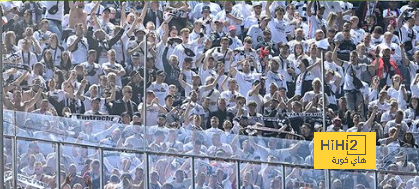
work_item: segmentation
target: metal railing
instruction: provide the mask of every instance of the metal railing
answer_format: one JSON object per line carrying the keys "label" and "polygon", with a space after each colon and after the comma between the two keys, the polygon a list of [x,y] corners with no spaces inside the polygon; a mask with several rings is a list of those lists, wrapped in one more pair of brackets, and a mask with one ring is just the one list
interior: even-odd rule
{"label": "metal railing", "polygon": [[[104,144],[96,143],[87,140],[81,141],[71,141],[75,138],[55,133],[51,128],[47,131],[40,129],[38,130],[33,128],[36,134],[31,136],[24,136],[23,131],[29,131],[25,121],[27,117],[34,121],[34,125],[41,125],[42,121],[49,120],[58,125],[66,123],[69,126],[84,125],[88,122],[73,119],[47,116],[23,112],[5,111],[5,119],[3,125],[6,130],[4,134],[6,141],[11,141],[12,169],[13,175],[12,182],[14,187],[20,182],[18,179],[20,170],[19,165],[23,160],[21,159],[23,150],[19,155],[19,148],[31,141],[36,141],[44,146],[51,145],[55,147],[55,153],[60,155],[56,155],[55,166],[56,182],[62,184],[61,169],[61,165],[65,163],[64,152],[70,146],[79,148],[96,149],[96,156],[100,163],[100,189],[106,185],[107,177],[111,171],[106,162],[108,152],[114,152],[137,155],[142,155],[142,169],[145,170],[144,180],[145,186],[149,186],[150,182],[150,174],[155,170],[151,169],[153,164],[157,164],[159,157],[172,157],[189,160],[191,164],[189,169],[191,174],[188,178],[191,179],[191,185],[194,189],[197,181],[196,177],[202,167],[198,162],[203,163],[203,160],[210,160],[216,162],[223,162],[235,166],[231,170],[235,169],[235,182],[236,188],[241,188],[243,177],[240,172],[247,166],[273,167],[277,174],[275,177],[281,178],[281,187],[285,188],[286,184],[295,181],[303,183],[300,177],[307,174],[312,178],[323,178],[319,180],[325,184],[327,188],[331,188],[334,179],[339,179],[343,180],[342,175],[350,176],[354,172],[361,172],[368,173],[368,177],[373,185],[377,189],[383,179],[379,178],[381,175],[391,174],[406,178],[403,182],[418,175],[412,172],[400,172],[380,169],[376,170],[314,170],[312,164],[305,162],[299,162],[292,160],[280,160],[276,161],[258,160],[246,158],[210,155],[200,155],[186,154],[182,152],[170,152],[166,150],[154,150],[150,148],[144,148],[138,149],[127,147],[116,147]],[[270,138],[266,140],[277,142],[283,146],[287,143],[291,144],[302,143],[309,146],[309,142],[287,140]],[[243,136],[236,135],[240,138],[238,141],[251,140],[257,139],[257,137]],[[146,129],[140,129],[145,133],[141,133],[145,138],[153,133],[148,133]],[[198,136],[207,133],[200,131],[193,131],[192,134]],[[419,150],[411,149],[399,148],[403,150],[417,153]],[[381,151],[389,148],[383,147],[377,147],[377,151]],[[38,137],[41,136],[49,136],[55,136],[55,139]],[[395,154],[399,154],[394,151],[387,153],[381,156]],[[119,124],[107,122],[111,128]],[[301,171],[293,171],[294,169]],[[58,188],[62,187],[58,184]],[[408,159],[407,162],[412,162]]]}

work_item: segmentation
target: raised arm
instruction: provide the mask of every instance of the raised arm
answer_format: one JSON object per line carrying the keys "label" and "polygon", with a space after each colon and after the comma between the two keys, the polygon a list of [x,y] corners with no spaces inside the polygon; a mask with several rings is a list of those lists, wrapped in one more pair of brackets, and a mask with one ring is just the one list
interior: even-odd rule
{"label": "raised arm", "polygon": [[141,22],[143,22],[145,17],[147,13],[148,5],[150,2],[144,1],[144,6],[141,13],[140,18]]}
{"label": "raised arm", "polygon": [[224,66],[220,67],[218,71],[218,75],[216,79],[215,79],[213,83],[210,84],[205,86],[205,90],[207,91],[213,89],[218,83],[220,79],[224,74]]}
{"label": "raised arm", "polygon": [[400,29],[402,25],[404,17],[405,17],[405,12],[409,9],[406,9],[398,16],[397,21],[397,28],[395,29]]}
{"label": "raised arm", "polygon": [[189,85],[183,80],[183,75],[182,71],[179,75],[178,80],[180,84],[183,89],[187,89],[185,88]]}
{"label": "raised arm", "polygon": [[42,92],[42,89],[39,89],[35,96],[31,99],[29,101],[25,101],[24,104],[25,110],[29,108],[30,107],[34,106],[37,101],[38,101],[41,96]]}
{"label": "raised arm", "polygon": [[395,141],[399,138],[398,137],[401,127],[400,123],[399,125],[398,123],[396,126],[396,131],[392,136],[388,137],[386,141],[386,145],[390,144],[390,143]]}
{"label": "raised arm", "polygon": [[[4,91],[10,91],[12,90],[17,86],[21,84],[21,82],[27,78],[29,74],[29,72],[25,72],[25,73],[21,75],[14,81],[8,85],[4,87]],[[18,70],[14,69],[16,73],[16,71]]]}
{"label": "raised arm", "polygon": [[265,13],[268,17],[269,18],[273,18],[270,16],[272,16],[270,11],[270,7],[272,3],[273,2],[268,0],[265,7]]}
{"label": "raised arm", "polygon": [[191,107],[191,101],[189,98],[188,102],[189,101],[187,105],[186,109],[183,116],[184,122],[185,127],[187,124],[188,126],[190,122],[189,118],[189,114]]}
{"label": "raised arm", "polygon": [[307,4],[307,9],[306,13],[308,14],[306,14],[309,18],[312,14],[312,11],[311,10],[313,2],[316,2],[314,1],[309,1],[308,6]]}
{"label": "raised arm", "polygon": [[81,85],[79,89],[76,94],[76,97],[82,101],[86,100],[85,99],[84,95],[82,95],[84,92],[87,84],[87,80],[84,79],[81,81]]}
{"label": "raised arm", "polygon": [[97,28],[97,30],[103,30],[101,25],[98,20],[97,16],[95,14],[91,15],[91,16]]}
{"label": "raised arm", "polygon": [[401,43],[400,46],[402,61],[403,65],[408,67],[410,63],[410,60],[407,58],[406,53],[404,47],[404,43]]}
{"label": "raised arm", "polygon": [[126,2],[122,2],[121,5],[121,15],[120,26],[124,26],[123,25],[126,21],[126,11],[125,13],[126,9]]}
{"label": "raised arm", "polygon": [[98,9],[100,5],[100,1],[97,1],[95,5],[92,9],[89,14],[92,16],[92,15],[96,15],[97,9]]}
{"label": "raised arm", "polygon": [[115,101],[116,95],[116,85],[114,83],[110,83],[111,89],[111,96],[107,98],[106,97],[106,102],[111,102]]}
{"label": "raised arm", "polygon": [[6,90],[3,90],[3,94],[4,98],[3,105],[7,108],[11,110],[12,110],[14,106],[7,93],[6,94]]}
{"label": "raised arm", "polygon": [[373,110],[370,116],[365,124],[367,126],[370,128],[372,127],[372,125],[374,122],[376,115],[376,114],[378,110],[378,106],[376,105],[374,105]]}

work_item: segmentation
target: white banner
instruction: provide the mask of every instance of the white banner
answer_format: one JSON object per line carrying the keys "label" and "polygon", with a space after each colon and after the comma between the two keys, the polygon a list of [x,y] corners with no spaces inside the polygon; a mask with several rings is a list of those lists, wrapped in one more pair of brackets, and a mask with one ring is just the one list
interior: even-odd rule
{"label": "white banner", "polygon": [[74,117],[79,120],[88,120],[103,121],[120,122],[120,116],[114,115],[88,115],[76,114],[72,114],[72,117]]}
{"label": "white banner", "polygon": [[[19,174],[17,174],[17,178],[18,182],[19,182],[28,186],[36,187],[37,188],[41,189],[45,189],[47,185],[43,182],[35,179],[36,178],[32,178]],[[10,180],[12,180],[13,176],[12,172],[9,172],[4,175],[4,182],[6,182]]]}

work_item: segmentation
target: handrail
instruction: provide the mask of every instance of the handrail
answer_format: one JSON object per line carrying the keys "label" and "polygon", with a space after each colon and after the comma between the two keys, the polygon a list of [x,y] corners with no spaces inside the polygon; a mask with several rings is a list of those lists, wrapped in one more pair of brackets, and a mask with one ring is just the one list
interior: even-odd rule
{"label": "handrail", "polygon": [[[44,139],[38,139],[27,137],[20,136],[16,136],[17,140],[34,141],[38,141],[42,142],[59,144],[81,146],[81,147],[94,148],[101,149],[105,151],[113,151],[129,153],[146,153],[150,155],[169,156],[174,156],[186,158],[204,159],[208,159],[229,162],[234,162],[236,161],[245,163],[258,164],[266,164],[274,166],[283,166],[295,168],[310,169],[314,169],[314,166],[308,165],[293,164],[285,162],[271,162],[259,160],[242,159],[230,157],[219,157],[199,155],[179,153],[161,152],[152,151],[148,150],[131,149],[110,147],[108,146],[98,146],[71,142],[61,141],[52,141]],[[379,173],[384,173],[388,174],[388,173],[401,175],[406,176],[417,176],[417,173],[406,172],[390,171],[378,169],[362,169],[363,172],[375,171]],[[340,170],[333,169],[329,169],[332,171],[337,171],[354,172],[360,170],[344,169],[338,169]],[[7,135],[3,137],[12,139],[15,136]]]}
{"label": "handrail", "polygon": [[[103,188],[105,180],[103,176],[104,172],[104,151],[110,151],[141,154],[145,155],[145,162],[144,173],[149,175],[151,170],[147,167],[151,165],[148,162],[150,156],[168,156],[186,158],[191,158],[193,163],[197,161],[197,159],[207,159],[213,161],[228,162],[236,164],[236,186],[240,186],[242,180],[240,171],[241,163],[244,163],[260,165],[269,165],[273,167],[277,167],[280,172],[278,176],[282,176],[283,187],[285,186],[286,176],[287,178],[286,168],[310,169],[314,169],[314,165],[300,164],[296,164],[288,162],[270,162],[263,160],[244,159],[233,157],[225,157],[206,155],[198,155],[172,152],[162,151],[154,151],[144,146],[144,149],[138,149],[126,147],[114,147],[103,144],[91,144],[91,141],[84,140],[80,143],[58,140],[54,140],[22,136],[18,136],[16,129],[19,128],[16,118],[20,117],[19,112],[25,115],[22,117],[31,117],[31,113],[25,112],[7,111],[4,113],[8,113],[9,118],[14,118],[13,122],[8,119],[5,121],[10,125],[8,126],[16,128],[10,133],[5,133],[3,138],[13,140],[13,144],[17,144],[17,141],[38,141],[40,142],[56,144],[56,152],[60,152],[60,146],[65,145],[99,149],[100,153],[98,154],[101,165],[101,183],[100,183]],[[394,171],[379,169],[378,167],[374,170],[370,169],[362,170],[330,170],[328,169],[315,171],[324,171],[324,181],[330,184],[334,171],[349,173],[354,172],[372,172],[375,179],[375,184],[377,187],[379,183],[378,174],[390,174],[411,177],[417,176],[417,173]],[[61,156],[57,156],[56,160],[57,166],[57,170],[60,170]],[[66,118],[60,118],[54,117],[57,121],[65,123],[67,121],[71,120]],[[17,170],[13,168],[14,177],[13,182],[17,184]],[[296,142],[298,141],[281,139],[282,144],[288,144],[288,142]],[[46,118],[49,119],[47,116],[43,117],[41,115],[41,118],[37,117],[37,121],[41,121]],[[59,138],[64,136],[57,133],[50,132],[50,134],[54,134]],[[17,150],[13,151],[13,158],[16,158]],[[145,176],[145,184],[149,183],[148,181],[149,177]],[[80,120],[73,120],[79,122],[79,124],[84,122]],[[192,181],[196,181],[196,177],[190,180]],[[191,174],[196,176],[195,171]],[[204,134],[198,131],[193,132]],[[191,188],[195,188],[194,183]],[[191,168],[195,169],[194,164]],[[34,117],[39,115],[33,114]],[[273,138],[265,138],[269,140]],[[65,136],[66,139],[69,136]],[[87,144],[82,142],[88,142]],[[145,127],[144,130],[147,132]],[[378,146],[376,149],[379,150]]]}

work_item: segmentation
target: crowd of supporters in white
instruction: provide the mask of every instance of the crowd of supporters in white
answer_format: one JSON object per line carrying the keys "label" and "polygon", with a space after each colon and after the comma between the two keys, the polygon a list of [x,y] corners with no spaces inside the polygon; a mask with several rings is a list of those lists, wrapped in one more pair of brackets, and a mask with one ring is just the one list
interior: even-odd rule
{"label": "crowd of supporters in white", "polygon": [[[327,132],[377,132],[377,166],[384,170],[415,173],[419,164],[417,141],[419,137],[419,15],[418,2],[378,1],[355,2],[333,1],[142,1],[6,1],[2,3],[3,47],[4,109],[18,112],[5,117],[4,132],[32,138],[59,141],[183,154],[289,163],[303,165],[313,165],[313,132],[324,132],[320,113],[325,107],[327,114]],[[46,187],[55,188],[59,185],[66,189],[100,188],[100,168],[103,164],[105,188],[192,189],[191,177],[195,174],[195,188],[214,189],[236,189],[237,182],[245,189],[281,188],[283,171],[279,166],[243,164],[240,173],[236,172],[235,163],[207,159],[195,160],[195,170],[191,170],[191,158],[150,155],[150,184],[145,186],[144,156],[140,154],[106,152],[103,162],[99,162],[99,150],[77,146],[62,146],[61,173],[57,173],[56,145],[38,141],[19,141],[15,148],[10,139],[6,141],[4,158],[7,169],[11,172],[14,147],[18,154],[18,174],[41,181]],[[376,183],[373,173],[332,171],[332,188],[372,188],[395,189],[403,188],[410,189],[419,188],[419,176],[413,177],[379,173]],[[325,173],[320,170],[286,168],[285,188],[325,188]],[[120,116],[120,123],[76,120],[77,114],[89,117]],[[246,128],[255,125],[277,130],[270,132],[258,131],[253,138]],[[5,188],[36,188],[36,186],[20,182],[18,187],[7,181]],[[57,182],[57,174],[61,174],[61,182]],[[240,174],[240,181],[236,180],[235,174]]]}

